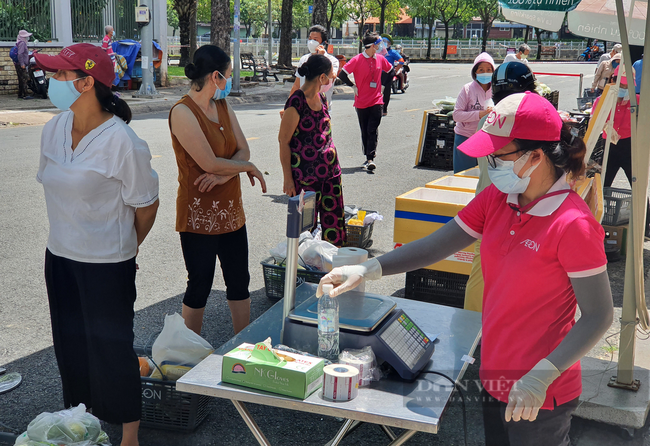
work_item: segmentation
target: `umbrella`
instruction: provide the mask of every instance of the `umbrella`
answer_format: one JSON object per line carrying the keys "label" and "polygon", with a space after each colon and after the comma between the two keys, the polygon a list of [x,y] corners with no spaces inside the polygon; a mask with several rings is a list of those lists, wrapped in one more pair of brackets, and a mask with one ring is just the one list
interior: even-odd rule
{"label": "umbrella", "polygon": [[[643,70],[641,84],[641,99],[638,107],[635,94],[630,95],[632,118],[631,123],[632,161],[632,204],[627,251],[624,296],[621,323],[620,350],[616,382],[613,386],[638,390],[638,380],[634,380],[634,360],[637,323],[646,331],[650,326],[650,321],[644,293],[643,247],[650,159],[650,152],[642,150],[639,141],[650,141],[650,91],[650,70]],[[629,44],[645,45],[645,36],[650,33],[650,23],[646,20],[650,5],[647,0],[509,0],[500,0],[503,15],[509,20],[552,31],[559,30],[568,15],[568,27],[572,33],[586,37],[621,42],[623,46],[623,61],[627,73],[633,73]],[[647,124],[637,126],[637,122]],[[616,87],[609,94],[616,92]]]}

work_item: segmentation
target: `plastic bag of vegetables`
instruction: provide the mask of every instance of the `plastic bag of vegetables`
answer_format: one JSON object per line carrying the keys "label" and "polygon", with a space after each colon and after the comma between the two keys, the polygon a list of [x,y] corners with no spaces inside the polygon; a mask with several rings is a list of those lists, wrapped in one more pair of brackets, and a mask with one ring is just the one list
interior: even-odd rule
{"label": "plastic bag of vegetables", "polygon": [[110,446],[110,442],[106,433],[102,431],[99,420],[94,416],[86,412],[85,404],[81,404],[73,408],[52,413],[46,412],[40,414],[29,424],[26,431],[16,441],[15,446]]}
{"label": "plastic bag of vegetables", "polygon": [[456,98],[450,97],[447,96],[445,99],[437,99],[432,101],[434,105],[442,111],[445,112],[453,111],[455,106],[456,100]]}
{"label": "plastic bag of vegetables", "polygon": [[551,88],[547,86],[548,85],[536,81],[535,86],[536,84],[535,90],[538,94],[543,96],[546,95],[550,94],[552,92]]}

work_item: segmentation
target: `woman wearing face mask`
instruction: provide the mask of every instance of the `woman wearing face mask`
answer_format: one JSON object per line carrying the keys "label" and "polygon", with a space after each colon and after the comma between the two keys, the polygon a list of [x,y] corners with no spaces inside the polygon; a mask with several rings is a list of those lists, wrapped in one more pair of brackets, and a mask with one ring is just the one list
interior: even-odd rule
{"label": "woman wearing face mask", "polygon": [[[367,160],[361,166],[369,171],[374,171],[376,167],[374,160],[376,156],[376,151],[378,140],[378,128],[381,122],[383,111],[382,78],[382,72],[390,72],[394,68],[380,53],[385,50],[382,40],[377,33],[367,33],[363,39],[364,51],[347,62],[339,74],[339,78],[347,85],[353,87],[355,96],[353,105],[356,109],[360,127],[363,153]],[[354,75],[354,83],[350,80],[349,75]]]}
{"label": "woman wearing face mask", "polygon": [[331,63],[327,57],[318,54],[311,56],[298,70],[299,74],[305,78],[305,84],[300,89],[293,93],[286,103],[278,138],[280,145],[280,156],[284,177],[283,192],[292,197],[303,190],[316,192],[317,210],[319,214],[323,239],[339,247],[343,246],[346,240],[344,207],[341,180],[341,172],[335,146],[332,141],[330,117],[325,96],[320,92],[322,87],[330,84],[335,77]]}
{"label": "woman wearing face mask", "polygon": [[477,166],[477,162],[475,158],[467,156],[458,150],[458,146],[476,133],[478,122],[491,111],[493,106],[491,85],[494,68],[494,61],[488,53],[481,53],[476,58],[471,71],[472,81],[463,86],[457,98],[453,113],[453,118],[456,122],[454,130],[455,134],[453,150],[453,167],[455,173]]}
{"label": "woman wearing face mask", "polygon": [[[475,197],[453,220],[431,235],[359,265],[336,268],[322,279],[317,295],[321,295],[322,283],[342,284],[333,290],[333,296],[352,289],[364,279],[378,279],[382,276],[414,270],[441,261],[480,238],[484,282],[481,363],[480,377],[483,385],[483,414],[487,446],[568,446],[571,415],[578,405],[582,381],[579,361],[600,339],[612,323],[613,307],[604,251],[604,231],[592,215],[586,203],[568,186],[566,175],[578,177],[584,173],[585,144],[571,135],[570,127],[563,123],[553,106],[541,96],[527,92],[510,95],[497,104],[480,131],[458,148],[468,155],[475,157],[488,156],[491,185]],[[580,306],[581,318],[575,322],[576,306]]]}
{"label": "woman wearing face mask", "polygon": [[123,424],[122,446],[136,446],[141,413],[141,388],[138,359],[133,349],[133,327],[136,265],[135,260],[138,249],[153,225],[158,207],[158,178],[150,163],[151,157],[148,146],[126,125],[131,119],[131,112],[127,104],[110,92],[114,74],[112,60],[100,47],[84,43],[66,47],[56,56],[35,54],[36,62],[44,71],[56,72],[49,82],[48,94],[52,103],[63,112],[53,118],[43,129],[40,162],[37,179],[44,187],[50,230],[45,258],[45,276],[51,315],[52,335],[63,388],[64,406],[69,407],[83,403],[102,421]]}
{"label": "woman wearing face mask", "polygon": [[193,62],[185,68],[185,74],[192,81],[189,93],[181,98],[170,111],[169,122],[173,146],[179,171],[176,229],[179,233],[188,276],[187,287],[183,301],[182,315],[188,327],[200,335],[205,307],[213,282],[217,256],[220,262],[226,288],[226,296],[236,334],[248,325],[250,316],[248,245],[244,211],[242,202],[239,173],[245,172],[254,186],[256,177],[261,184],[262,191],[267,192],[263,175],[250,160],[249,148],[235,114],[225,99],[231,88],[231,59],[223,50],[213,45],[204,45],[195,52]]}

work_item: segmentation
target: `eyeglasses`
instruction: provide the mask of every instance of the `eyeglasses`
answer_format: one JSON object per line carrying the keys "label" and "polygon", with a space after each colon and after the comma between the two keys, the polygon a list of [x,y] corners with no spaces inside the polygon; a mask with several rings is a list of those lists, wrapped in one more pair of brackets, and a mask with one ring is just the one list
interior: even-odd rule
{"label": "eyeglasses", "polygon": [[501,158],[509,155],[517,153],[522,151],[522,149],[519,149],[514,151],[499,155],[493,155],[491,154],[486,157],[489,164],[492,168],[497,168],[497,159],[501,160]]}

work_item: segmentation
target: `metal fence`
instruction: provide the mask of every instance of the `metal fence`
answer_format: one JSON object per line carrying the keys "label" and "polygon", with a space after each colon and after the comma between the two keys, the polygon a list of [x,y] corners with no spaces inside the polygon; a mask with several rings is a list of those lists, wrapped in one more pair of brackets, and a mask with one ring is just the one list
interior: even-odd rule
{"label": "metal fence", "polygon": [[53,34],[54,25],[53,27],[54,17],[53,4],[48,0],[0,0],[0,41],[15,41],[17,37],[18,32],[23,29],[33,33],[33,38],[42,41],[52,40],[55,36]]}
{"label": "metal fence", "polygon": [[135,8],[136,4],[135,0],[71,0],[73,41],[77,42],[82,41],[101,41],[105,34],[104,29],[106,25],[113,25],[115,33],[114,39],[132,39],[137,37],[138,31],[135,19]]}

